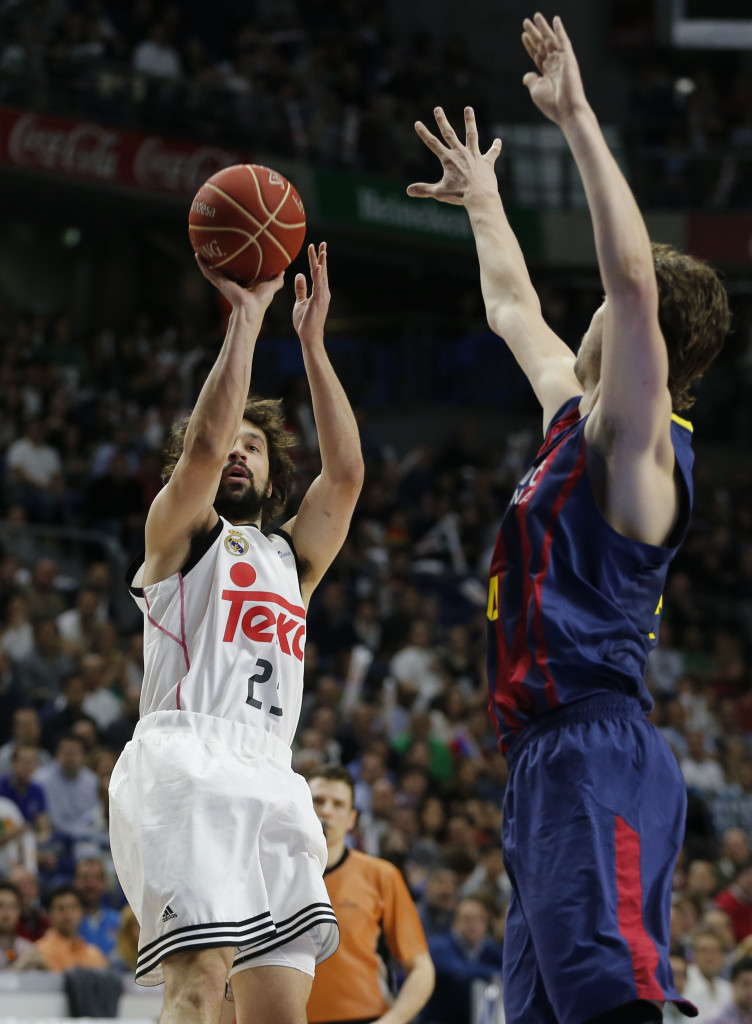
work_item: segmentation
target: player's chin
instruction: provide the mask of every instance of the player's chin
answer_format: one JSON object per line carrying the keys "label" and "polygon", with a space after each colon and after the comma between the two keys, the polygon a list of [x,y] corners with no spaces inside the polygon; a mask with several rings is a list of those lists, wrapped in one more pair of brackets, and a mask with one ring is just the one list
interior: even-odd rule
{"label": "player's chin", "polygon": [[227,505],[229,508],[233,508],[244,501],[247,495],[247,488],[242,485],[238,486],[239,482],[224,484],[218,489],[216,500]]}
{"label": "player's chin", "polygon": [[231,494],[245,493],[252,485],[250,479],[244,478],[236,478],[228,478],[222,485],[221,489],[224,493]]}

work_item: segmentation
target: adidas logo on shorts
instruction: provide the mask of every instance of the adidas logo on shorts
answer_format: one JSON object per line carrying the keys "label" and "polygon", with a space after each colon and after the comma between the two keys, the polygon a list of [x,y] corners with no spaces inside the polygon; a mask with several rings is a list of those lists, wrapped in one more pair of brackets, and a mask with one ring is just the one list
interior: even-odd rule
{"label": "adidas logo on shorts", "polygon": [[172,909],[169,904],[165,908],[161,918],[162,922],[166,922],[172,919],[174,919],[178,916]]}

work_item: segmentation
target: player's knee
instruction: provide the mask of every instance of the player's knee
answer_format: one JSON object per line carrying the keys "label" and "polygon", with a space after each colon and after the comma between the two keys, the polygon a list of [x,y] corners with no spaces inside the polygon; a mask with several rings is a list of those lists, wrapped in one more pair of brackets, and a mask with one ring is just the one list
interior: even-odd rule
{"label": "player's knee", "polygon": [[166,1002],[183,1004],[188,1010],[201,1011],[215,1006],[223,999],[228,965],[219,951],[207,950],[198,953],[171,958],[164,963],[166,990]]}
{"label": "player's knee", "polygon": [[663,1017],[662,1010],[654,1003],[644,1000],[636,1000],[618,1007],[606,1013],[590,1019],[584,1024],[661,1024]]}

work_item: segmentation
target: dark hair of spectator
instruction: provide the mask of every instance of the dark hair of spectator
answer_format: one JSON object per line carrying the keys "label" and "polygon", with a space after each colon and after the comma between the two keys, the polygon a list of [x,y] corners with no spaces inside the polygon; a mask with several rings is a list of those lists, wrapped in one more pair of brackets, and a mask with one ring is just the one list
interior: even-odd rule
{"label": "dark hair of spectator", "polygon": [[48,909],[52,909],[54,902],[58,899],[68,895],[73,895],[81,906],[81,898],[79,893],[75,887],[71,884],[63,884],[56,887],[49,893],[48,900]]}
{"label": "dark hair of spectator", "polygon": [[38,753],[39,748],[33,744],[29,743],[16,743],[13,748],[10,759],[11,764],[17,760],[20,753],[25,750],[31,750],[35,753]]}
{"label": "dark hair of spectator", "polygon": [[[269,458],[269,474],[272,485],[272,492],[262,505],[262,520],[264,524],[282,514],[289,498],[294,476],[294,464],[288,450],[295,445],[295,437],[286,429],[282,399],[263,399],[251,394],[246,402],[243,418],[262,430],[266,438]],[[162,476],[163,483],[168,482],[183,452],[185,437],[190,417],[185,417],[172,426],[164,451],[165,461]]]}
{"label": "dark hair of spectator", "polygon": [[689,390],[693,382],[701,377],[719,353],[730,328],[730,313],[727,293],[715,270],[702,261],[677,251],[668,245],[653,243],[652,250],[659,295],[659,323],[667,346],[669,361],[669,389],[674,410],[680,411],[690,408],[695,401]]}
{"label": "dark hair of spectator", "polygon": [[84,753],[86,753],[86,744],[84,740],[81,736],[74,732],[69,731],[60,737],[57,744],[57,750],[65,742],[74,742],[80,745]]}
{"label": "dark hair of spectator", "polygon": [[493,908],[488,898],[480,892],[474,892],[476,893],[469,894],[460,898],[455,909],[455,914],[461,905],[470,902],[476,903],[482,907],[486,913],[487,917],[490,919],[493,912]]}
{"label": "dark hair of spectator", "polygon": [[319,766],[315,768],[308,774],[307,778],[309,783],[316,778],[320,778],[330,781],[344,782],[350,790],[351,794],[351,803],[354,803],[354,780],[349,770],[341,766],[329,764]]}

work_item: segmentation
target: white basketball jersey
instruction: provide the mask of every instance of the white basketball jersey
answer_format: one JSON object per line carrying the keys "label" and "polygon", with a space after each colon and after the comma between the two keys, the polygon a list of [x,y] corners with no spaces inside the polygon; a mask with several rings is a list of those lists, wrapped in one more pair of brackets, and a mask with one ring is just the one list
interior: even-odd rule
{"label": "white basketball jersey", "polygon": [[232,526],[222,518],[184,569],[165,580],[142,588],[143,562],[132,577],[131,593],[144,614],[144,675],[140,706],[141,718],[155,711],[184,710],[240,722],[270,732],[290,746],[297,726],[302,700],[305,617],[294,550],[286,534],[263,535],[258,528],[249,525]]}

